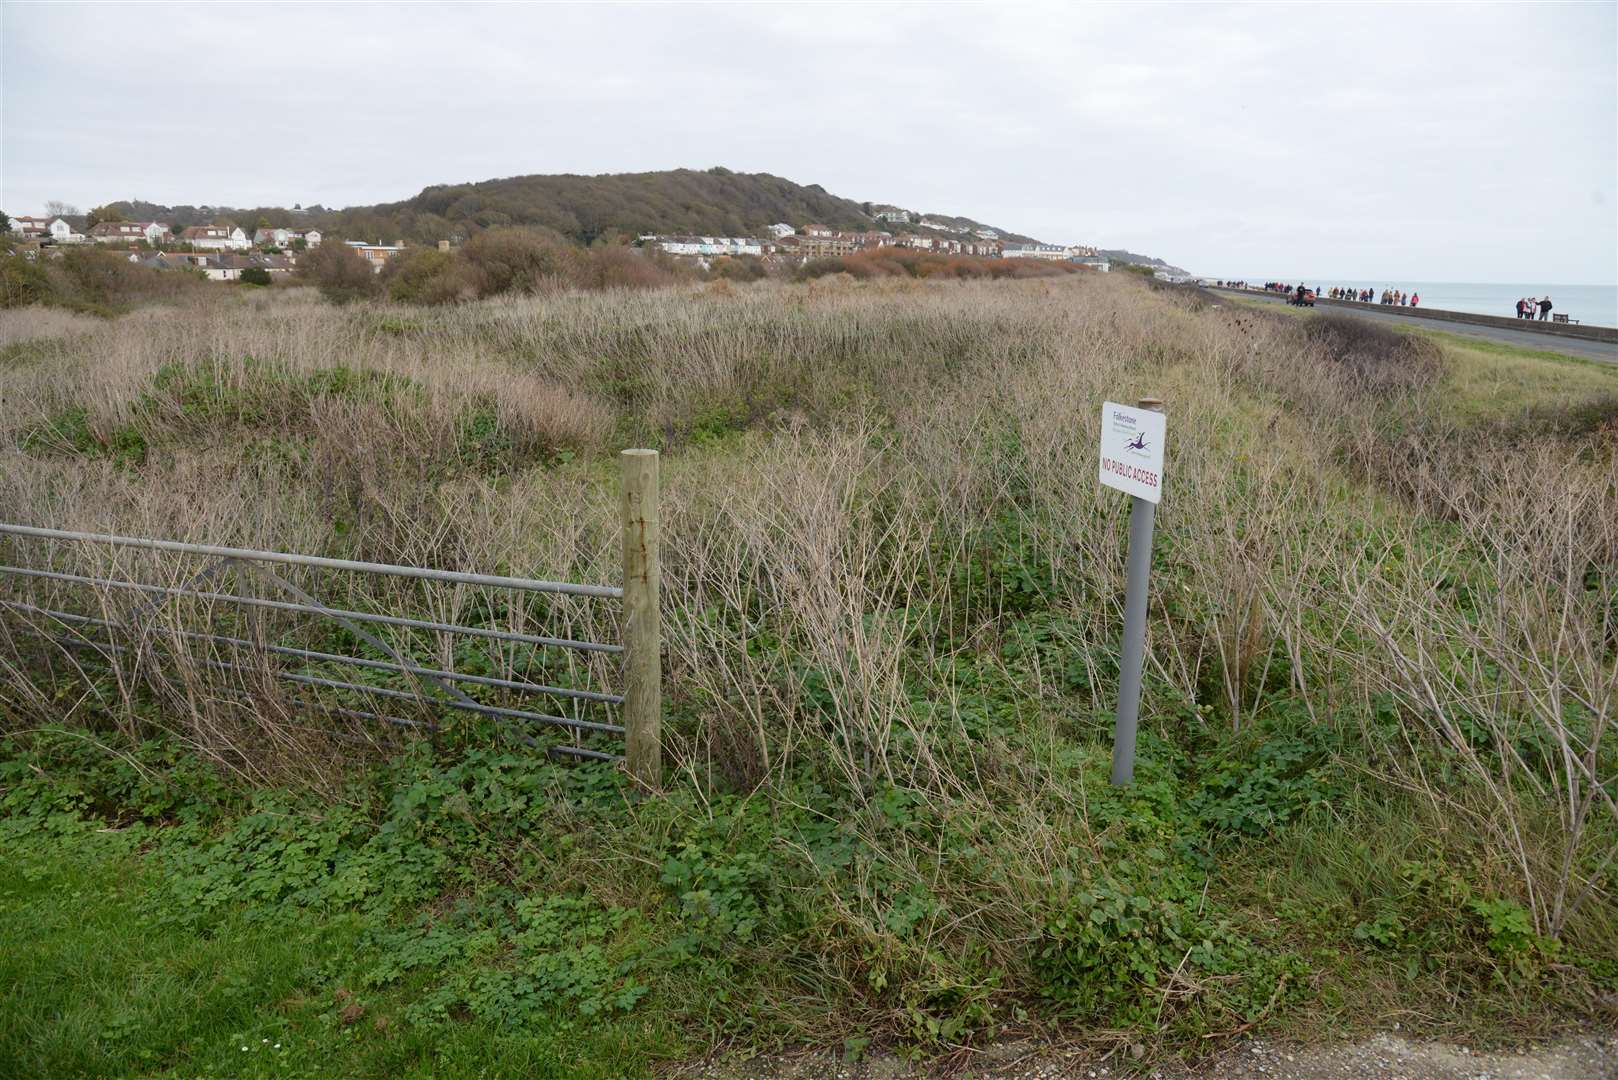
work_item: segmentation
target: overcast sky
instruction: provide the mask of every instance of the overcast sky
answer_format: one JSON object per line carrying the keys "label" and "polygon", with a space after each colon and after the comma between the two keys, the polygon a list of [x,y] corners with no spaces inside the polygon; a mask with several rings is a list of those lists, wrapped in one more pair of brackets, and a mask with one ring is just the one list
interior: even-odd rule
{"label": "overcast sky", "polygon": [[121,198],[214,205],[358,204],[407,198],[426,185],[532,173],[600,173],[718,165],[820,184],[837,195],[971,217],[1048,240],[1130,248],[1210,275],[1577,283],[1618,282],[1618,27],[1615,3],[1508,5],[881,5],[440,6],[0,3],[0,209],[38,214],[48,198],[89,206]]}

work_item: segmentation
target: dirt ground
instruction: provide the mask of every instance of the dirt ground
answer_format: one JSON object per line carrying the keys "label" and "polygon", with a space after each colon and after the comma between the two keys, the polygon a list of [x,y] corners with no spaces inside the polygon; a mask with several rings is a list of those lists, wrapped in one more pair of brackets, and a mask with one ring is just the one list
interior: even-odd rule
{"label": "dirt ground", "polygon": [[1297,1046],[1257,1039],[1241,1042],[1216,1059],[1192,1067],[1170,1066],[1151,1069],[1113,1059],[1101,1061],[1093,1050],[1073,1053],[1023,1042],[1003,1045],[961,1060],[919,1068],[897,1058],[877,1058],[849,1065],[830,1055],[754,1059],[743,1063],[699,1065],[677,1075],[692,1080],[907,1080],[924,1077],[995,1080],[1121,1080],[1144,1077],[1154,1080],[1473,1080],[1618,1080],[1618,1034],[1594,1033],[1550,1043],[1486,1052],[1456,1044],[1410,1040],[1393,1031],[1352,1043]]}

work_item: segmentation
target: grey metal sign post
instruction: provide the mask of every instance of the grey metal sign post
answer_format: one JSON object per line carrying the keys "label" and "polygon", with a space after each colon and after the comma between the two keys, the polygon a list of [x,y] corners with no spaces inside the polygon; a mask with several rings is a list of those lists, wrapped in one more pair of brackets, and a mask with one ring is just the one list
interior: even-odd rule
{"label": "grey metal sign post", "polygon": [[1103,406],[1100,475],[1101,484],[1130,493],[1131,505],[1124,627],[1121,649],[1119,695],[1116,714],[1111,779],[1113,786],[1129,784],[1133,777],[1144,654],[1150,565],[1155,519],[1155,505],[1160,500],[1165,427],[1161,399],[1145,398],[1134,409],[1107,401]]}

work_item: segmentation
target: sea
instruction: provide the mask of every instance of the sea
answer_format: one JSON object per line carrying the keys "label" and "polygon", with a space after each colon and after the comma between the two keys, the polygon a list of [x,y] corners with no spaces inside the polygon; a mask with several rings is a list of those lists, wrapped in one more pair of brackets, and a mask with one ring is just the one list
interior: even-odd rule
{"label": "sea", "polygon": [[[1292,284],[1302,283],[1322,293],[1333,287],[1355,289],[1372,288],[1379,297],[1383,288],[1394,288],[1420,296],[1420,306],[1470,313],[1514,317],[1516,301],[1521,298],[1550,296],[1554,314],[1565,314],[1586,324],[1618,328],[1618,285],[1597,285],[1530,283],[1481,283],[1384,280],[1376,281],[1305,276],[1286,280]],[[1260,284],[1271,278],[1247,279]]]}

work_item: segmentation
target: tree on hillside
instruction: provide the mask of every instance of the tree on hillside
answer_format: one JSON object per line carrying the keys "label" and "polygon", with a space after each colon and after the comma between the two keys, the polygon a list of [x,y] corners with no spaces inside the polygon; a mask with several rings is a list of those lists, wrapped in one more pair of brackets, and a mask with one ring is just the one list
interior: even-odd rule
{"label": "tree on hillside", "polygon": [[59,200],[47,200],[45,207],[46,218],[67,217],[76,216],[80,213],[77,207],[69,203]]}
{"label": "tree on hillside", "polygon": [[99,207],[92,208],[89,212],[86,219],[86,228],[93,228],[100,222],[121,222],[126,220],[122,212],[113,203]]}
{"label": "tree on hillside", "polygon": [[0,308],[20,307],[49,300],[53,291],[45,269],[39,263],[15,254],[0,255]]}
{"label": "tree on hillside", "polygon": [[532,292],[565,277],[575,253],[545,230],[521,228],[501,228],[481,232],[464,246],[462,255],[480,274],[479,288],[482,296],[508,292]]}
{"label": "tree on hillside", "polygon": [[397,302],[433,305],[451,303],[474,298],[480,292],[481,279],[479,271],[461,255],[432,248],[413,248],[394,256],[384,267],[381,277],[390,298]]}
{"label": "tree on hillside", "polygon": [[333,242],[317,247],[300,259],[298,270],[299,279],[316,286],[325,298],[333,303],[342,304],[366,298],[378,291],[379,284],[370,264],[346,244]]}

